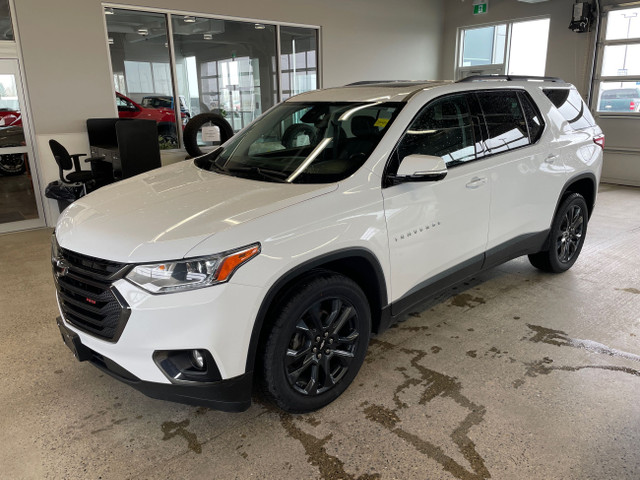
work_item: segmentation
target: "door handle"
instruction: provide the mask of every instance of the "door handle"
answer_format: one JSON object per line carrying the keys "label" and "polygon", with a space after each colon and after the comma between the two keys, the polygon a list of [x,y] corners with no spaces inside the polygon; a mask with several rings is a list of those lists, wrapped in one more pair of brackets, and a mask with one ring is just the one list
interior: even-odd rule
{"label": "door handle", "polygon": [[559,156],[559,154],[549,154],[545,160],[546,163],[553,163]]}
{"label": "door handle", "polygon": [[473,189],[478,188],[483,185],[487,182],[487,178],[485,177],[473,177],[470,181],[470,182],[466,184],[466,188]]}

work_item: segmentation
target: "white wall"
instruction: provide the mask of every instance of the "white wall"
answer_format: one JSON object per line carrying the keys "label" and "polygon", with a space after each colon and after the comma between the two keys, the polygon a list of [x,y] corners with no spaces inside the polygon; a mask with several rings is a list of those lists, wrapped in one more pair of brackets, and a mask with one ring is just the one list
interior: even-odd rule
{"label": "white wall", "polygon": [[[440,61],[444,0],[404,0],[400,3],[392,3],[387,0],[279,0],[272,2],[241,0],[226,2],[206,0],[124,0],[118,3],[154,8],[175,9],[192,12],[321,26],[322,30],[322,77],[325,88],[360,80],[438,78]],[[86,129],[85,122],[88,117],[116,116],[110,73],[102,6],[100,0],[17,0],[14,13],[17,20],[36,139],[37,156],[42,186],[57,178],[57,172],[46,143],[51,138],[67,138],[72,144],[70,150],[86,151]],[[55,215],[51,213],[48,224],[53,224]],[[54,204],[51,200],[50,213]]]}
{"label": "white wall", "polygon": [[[364,79],[409,78],[434,78],[438,76],[441,46],[442,0],[402,0],[402,8],[385,0],[325,0],[321,2],[306,0],[280,0],[272,2],[241,0],[226,2],[203,0],[146,0],[126,0],[118,3],[196,12],[322,26],[322,53],[324,86],[333,86]],[[115,113],[101,3],[97,0],[57,0],[53,2],[38,0],[18,0],[16,10],[36,133],[71,133],[83,130],[85,118]]]}
{"label": "white wall", "polygon": [[548,15],[551,19],[550,24],[549,43],[546,67],[546,75],[560,77],[576,86],[584,96],[587,90],[593,40],[593,33],[577,34],[568,29],[572,14],[572,6],[575,0],[552,0],[545,2],[531,4],[512,0],[489,0],[488,13],[481,15],[473,15],[473,0],[448,0],[445,5],[445,16],[441,73],[444,78],[453,79],[454,75],[457,33],[459,27],[466,27],[488,23],[495,23]]}

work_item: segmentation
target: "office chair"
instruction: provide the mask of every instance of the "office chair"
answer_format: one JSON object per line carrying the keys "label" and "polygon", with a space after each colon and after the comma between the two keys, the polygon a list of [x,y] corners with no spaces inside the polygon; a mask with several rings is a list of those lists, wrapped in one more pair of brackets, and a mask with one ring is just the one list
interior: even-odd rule
{"label": "office chair", "polygon": [[[80,165],[80,157],[86,156],[86,154],[76,154],[70,155],[65,147],[55,140],[51,139],[49,145],[59,168],[60,181],[65,184],[76,183],[82,183],[83,189],[83,194],[87,194],[87,186],[92,187],[95,183],[96,178],[93,171],[82,171]],[[94,170],[94,164],[103,161],[105,157],[92,157],[84,160],[92,165],[92,170]],[[74,170],[65,176],[64,170]]]}

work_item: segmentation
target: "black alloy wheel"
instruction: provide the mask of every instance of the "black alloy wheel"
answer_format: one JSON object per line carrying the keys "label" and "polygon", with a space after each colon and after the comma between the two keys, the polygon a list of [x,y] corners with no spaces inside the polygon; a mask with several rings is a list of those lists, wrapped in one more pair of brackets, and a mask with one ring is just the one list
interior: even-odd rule
{"label": "black alloy wheel", "polygon": [[337,384],[348,371],[357,349],[359,338],[357,312],[348,300],[334,297],[316,302],[301,316],[291,337],[284,362],[288,382],[295,390],[304,395],[315,395],[325,392]]}
{"label": "black alloy wheel", "polygon": [[275,321],[268,338],[263,356],[263,389],[268,398],[285,411],[296,413],[312,411],[327,405],[341,394],[355,377],[363,362],[370,337],[370,309],[365,295],[355,282],[339,274],[328,273],[310,278],[298,289],[284,301],[284,305]]}
{"label": "black alloy wheel", "polygon": [[562,201],[552,222],[547,249],[537,253],[529,255],[529,259],[532,265],[541,270],[554,273],[560,273],[570,269],[577,259],[583,246],[587,230],[588,218],[588,208],[584,197],[577,193],[571,193]]}
{"label": "black alloy wheel", "polygon": [[581,206],[576,204],[570,207],[566,212],[562,219],[556,241],[556,245],[558,260],[562,263],[569,263],[575,256],[581,243],[585,224],[585,216]]}
{"label": "black alloy wheel", "polygon": [[0,174],[10,176],[20,175],[26,172],[26,163],[25,159],[26,155],[21,153],[15,154],[8,154],[0,155]]}

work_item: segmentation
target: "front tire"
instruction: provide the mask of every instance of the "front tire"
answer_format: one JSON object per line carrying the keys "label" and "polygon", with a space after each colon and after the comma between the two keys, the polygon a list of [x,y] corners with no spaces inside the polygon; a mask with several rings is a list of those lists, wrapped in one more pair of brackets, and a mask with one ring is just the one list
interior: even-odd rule
{"label": "front tire", "polygon": [[309,412],[323,407],[335,400],[352,382],[364,361],[371,331],[371,315],[367,298],[356,283],[343,275],[327,272],[304,281],[298,290],[290,293],[278,310],[277,316],[268,336],[263,356],[262,387],[268,399],[287,412],[296,413]]}
{"label": "front tire", "polygon": [[558,209],[553,221],[549,238],[549,249],[529,255],[529,260],[534,267],[547,272],[556,273],[561,273],[571,268],[577,259],[583,246],[587,230],[588,218],[588,208],[585,200],[579,193],[572,193],[565,198]]}

